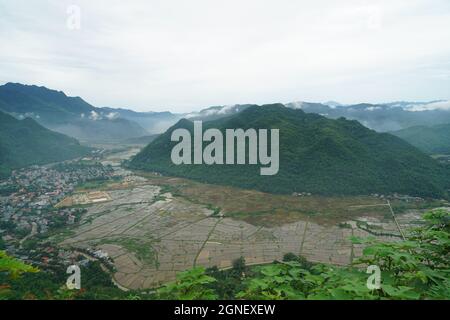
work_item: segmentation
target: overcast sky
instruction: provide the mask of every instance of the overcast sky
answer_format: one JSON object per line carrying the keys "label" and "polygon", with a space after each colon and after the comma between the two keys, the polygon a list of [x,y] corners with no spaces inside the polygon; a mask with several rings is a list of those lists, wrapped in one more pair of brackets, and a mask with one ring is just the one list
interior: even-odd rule
{"label": "overcast sky", "polygon": [[[67,95],[80,96],[96,106],[124,107],[144,111],[190,111],[213,105],[306,101],[322,102],[332,100],[344,103],[450,99],[450,0],[318,0],[312,1],[216,0],[110,1],[51,0],[43,1],[15,0],[0,0],[0,83],[13,82],[42,85],[64,91]],[[69,29],[67,9],[72,3],[81,9],[80,29]]]}

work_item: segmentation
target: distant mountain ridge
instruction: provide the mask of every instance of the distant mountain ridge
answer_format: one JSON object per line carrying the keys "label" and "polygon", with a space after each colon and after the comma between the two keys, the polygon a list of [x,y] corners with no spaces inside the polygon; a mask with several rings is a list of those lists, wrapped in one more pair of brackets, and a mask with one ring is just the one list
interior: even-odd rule
{"label": "distant mountain ridge", "polygon": [[21,115],[35,115],[43,118],[42,121],[49,122],[63,122],[71,118],[75,115],[79,116],[82,114],[89,115],[91,111],[96,111],[95,107],[92,106],[79,97],[68,97],[61,91],[52,90],[45,87],[41,87],[33,85],[25,85],[17,83],[8,83],[0,87],[0,109],[6,112]]}
{"label": "distant mountain ridge", "polygon": [[238,113],[245,110],[254,105],[250,104],[242,104],[244,105],[236,104],[238,105],[218,106],[214,106],[203,109],[197,112],[188,113],[184,115],[184,118],[188,119],[193,121],[196,120],[208,121],[218,119]]}
{"label": "distant mountain ridge", "polygon": [[122,118],[132,121],[138,124],[145,129],[148,133],[153,134],[158,134],[164,132],[168,128],[174,124],[183,117],[183,114],[177,114],[166,111],[160,112],[137,112],[129,109],[119,108],[114,108],[104,107],[100,109],[109,114],[116,114]]}
{"label": "distant mountain ridge", "polygon": [[0,177],[5,177],[13,169],[19,168],[36,164],[42,164],[70,159],[82,156],[90,152],[90,148],[81,145],[77,140],[45,128],[32,119],[28,118],[22,120],[18,120],[11,116],[0,111]]}
{"label": "distant mountain ridge", "polygon": [[[137,112],[126,108],[95,107],[78,97],[69,97],[61,91],[52,90],[44,87],[14,83],[8,83],[0,87],[0,110],[8,113],[19,119],[29,117],[34,119],[48,128],[82,140],[117,141],[162,133],[182,118],[207,121],[223,118],[243,111],[255,105],[251,104],[241,104],[209,107],[195,112],[180,114],[168,112]],[[426,102],[416,102],[400,101],[377,104],[363,103],[346,105],[333,101],[321,103],[298,101],[285,104],[289,108],[302,110],[307,113],[316,113],[332,119],[345,118],[358,121],[368,128],[381,132],[391,132],[414,126],[429,126],[450,123],[450,101],[441,100]]]}
{"label": "distant mountain ridge", "polygon": [[412,195],[436,197],[448,197],[447,190],[450,186],[450,172],[445,167],[402,140],[390,134],[376,132],[365,127],[358,122],[341,118],[334,120],[298,109],[288,108],[281,104],[261,106],[251,106],[240,112],[230,116],[202,123],[204,129],[217,128],[223,132],[227,128],[280,128],[280,169],[276,176],[261,176],[257,165],[176,165],[171,162],[170,153],[176,142],[170,141],[171,133],[177,128],[184,128],[193,132],[193,122],[183,119],[151,143],[132,159],[129,165],[135,169],[156,171],[169,175],[186,177],[205,182],[241,187],[276,193],[309,192],[317,194],[332,195],[364,194],[379,193],[386,194],[395,192]]}
{"label": "distant mountain ridge", "polygon": [[79,97],[68,97],[61,91],[52,90],[44,87],[14,83],[8,83],[0,87],[0,110],[8,113],[19,119],[27,118],[32,118],[49,129],[84,140],[120,140],[133,137],[143,136],[149,133],[140,126],[140,125],[132,121],[118,117],[117,113],[104,110],[94,107]]}
{"label": "distant mountain ridge", "polygon": [[[300,109],[307,113],[316,113],[332,119],[336,119],[343,117],[352,120],[356,120],[371,129],[381,132],[385,132],[394,131],[413,126],[424,125],[428,126],[440,124],[450,123],[450,102],[441,100],[426,102],[404,102],[404,101],[380,104],[361,103],[350,105],[343,105],[337,102],[331,101],[327,103],[319,103],[298,101],[284,104],[287,108]],[[201,120],[205,121],[217,119],[241,112],[254,105],[249,104],[243,105],[238,105],[210,107],[202,110],[185,115],[186,118],[193,120]]]}

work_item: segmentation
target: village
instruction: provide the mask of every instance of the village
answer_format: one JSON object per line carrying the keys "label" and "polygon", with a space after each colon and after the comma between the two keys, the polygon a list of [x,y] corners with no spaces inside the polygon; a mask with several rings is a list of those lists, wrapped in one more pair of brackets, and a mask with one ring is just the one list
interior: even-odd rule
{"label": "village", "polygon": [[90,181],[110,180],[114,172],[110,166],[104,166],[97,162],[77,160],[44,166],[33,166],[19,170],[15,170],[8,179],[0,183],[0,245],[10,253],[15,255],[24,260],[38,264],[42,263],[47,264],[49,260],[58,258],[64,260],[69,260],[66,252],[59,253],[57,249],[48,245],[41,247],[41,240],[49,236],[54,231],[75,224],[87,210],[81,206],[68,208],[56,206],[60,201],[73,192],[79,186]]}

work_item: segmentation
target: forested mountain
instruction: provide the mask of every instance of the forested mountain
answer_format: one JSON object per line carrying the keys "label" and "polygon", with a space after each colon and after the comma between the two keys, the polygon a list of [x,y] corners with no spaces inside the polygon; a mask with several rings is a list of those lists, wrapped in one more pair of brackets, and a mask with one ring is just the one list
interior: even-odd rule
{"label": "forested mountain", "polygon": [[449,124],[445,124],[428,127],[426,126],[416,126],[401,130],[392,132],[395,135],[405,140],[414,146],[427,153],[432,154],[450,154],[450,122]]}
{"label": "forested mountain", "polygon": [[277,175],[269,176],[261,176],[259,171],[260,165],[173,165],[170,157],[171,151],[176,142],[171,142],[171,132],[177,128],[185,128],[193,133],[193,122],[183,119],[151,143],[132,159],[130,164],[131,168],[157,171],[165,174],[191,178],[206,182],[248,188],[277,193],[310,192],[317,194],[343,194],[398,193],[414,195],[440,197],[447,196],[447,190],[450,185],[450,175],[447,169],[414,147],[397,137],[387,133],[378,133],[365,127],[358,122],[341,118],[334,120],[316,114],[306,113],[299,109],[288,108],[280,104],[260,106],[250,106],[245,110],[231,116],[203,123],[203,130],[210,128],[219,128],[223,133],[226,128],[268,128],[276,128],[280,130],[280,167]]}
{"label": "forested mountain", "polygon": [[84,155],[89,153],[90,149],[79,144],[79,142],[75,139],[45,128],[32,119],[28,118],[22,120],[18,120],[7,114],[0,112],[0,177],[6,176],[13,169],[35,164],[42,164],[74,158]]}
{"label": "forested mountain", "polygon": [[120,140],[132,137],[145,136],[148,132],[135,122],[126,119],[120,118],[118,113],[112,111],[94,107],[79,97],[71,97],[67,96],[62,92],[32,85],[26,85],[15,83],[8,83],[0,87],[0,110],[10,114],[21,120],[27,117],[32,118],[47,128],[81,139],[90,140]]}

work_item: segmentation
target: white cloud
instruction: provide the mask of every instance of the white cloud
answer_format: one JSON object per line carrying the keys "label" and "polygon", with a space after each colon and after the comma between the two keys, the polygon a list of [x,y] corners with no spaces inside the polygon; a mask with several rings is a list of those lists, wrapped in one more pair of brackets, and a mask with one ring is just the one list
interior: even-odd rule
{"label": "white cloud", "polygon": [[111,112],[107,114],[106,115],[105,117],[109,120],[112,120],[117,118],[119,117],[119,113],[115,112]]}
{"label": "white cloud", "polygon": [[290,105],[292,108],[297,109],[302,109],[303,107],[304,102],[300,101],[296,101],[298,102],[291,102]]}
{"label": "white cloud", "polygon": [[[97,106],[118,106],[133,107],[143,111],[168,109],[185,112],[211,105],[232,105],[238,103],[267,103],[285,101],[326,101],[332,98],[345,103],[366,101],[419,100],[449,99],[450,77],[450,41],[442,41],[450,38],[450,2],[446,0],[381,0],[375,1],[353,0],[344,1],[322,0],[313,1],[285,0],[212,1],[208,0],[177,1],[137,0],[133,1],[105,0],[49,0],[45,1],[3,0],[0,4],[0,70],[0,82],[13,81],[43,85],[64,91],[68,94],[81,96]],[[74,4],[81,8],[81,30],[71,30],[66,27],[67,7]]]}
{"label": "white cloud", "polygon": [[370,111],[374,111],[382,109],[381,107],[372,106],[370,107],[365,108],[365,110]]}
{"label": "white cloud", "polygon": [[439,110],[450,110],[450,101],[438,101],[440,102],[435,102],[427,104],[419,105],[414,105],[407,109],[409,111],[420,111]]}
{"label": "white cloud", "polygon": [[96,120],[100,120],[101,118],[100,114],[94,111],[91,111],[90,114],[89,119],[96,121]]}
{"label": "white cloud", "polygon": [[225,114],[229,113],[233,111],[235,107],[235,105],[226,105],[228,106],[224,106],[216,113],[221,114]]}

